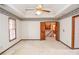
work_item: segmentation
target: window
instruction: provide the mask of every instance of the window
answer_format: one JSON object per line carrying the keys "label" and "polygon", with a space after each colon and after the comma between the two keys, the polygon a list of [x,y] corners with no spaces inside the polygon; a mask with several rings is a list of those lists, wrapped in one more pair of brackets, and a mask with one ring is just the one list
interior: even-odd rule
{"label": "window", "polygon": [[16,39],[16,20],[12,18],[9,18],[9,41],[11,41],[15,39]]}

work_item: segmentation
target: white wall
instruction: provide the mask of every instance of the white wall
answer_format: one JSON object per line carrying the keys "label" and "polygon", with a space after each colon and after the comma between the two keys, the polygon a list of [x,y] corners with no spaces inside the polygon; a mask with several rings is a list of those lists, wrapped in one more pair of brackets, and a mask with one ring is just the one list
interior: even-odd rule
{"label": "white wall", "polygon": [[40,21],[22,21],[22,39],[40,39]]}
{"label": "white wall", "polygon": [[66,17],[68,18],[61,19],[60,22],[60,40],[66,44],[71,47],[72,34],[71,36],[72,32],[72,17]]}
{"label": "white wall", "polygon": [[9,42],[9,36],[8,23],[8,18],[9,16],[4,15],[0,13],[0,52],[4,51],[5,50],[14,44],[21,39],[21,29],[20,31],[21,27],[20,29],[21,24],[19,23],[21,23],[20,20],[17,19],[16,22],[17,24],[16,25],[17,29],[16,27],[17,32],[16,30],[17,34],[17,39],[13,40],[14,41]]}
{"label": "white wall", "polygon": [[75,20],[75,35],[74,46],[75,48],[79,48],[79,17],[76,17]]}
{"label": "white wall", "polygon": [[22,39],[40,39],[40,22],[51,21],[57,21],[52,19],[52,18],[28,18],[30,19],[25,19],[21,21],[22,27]]}

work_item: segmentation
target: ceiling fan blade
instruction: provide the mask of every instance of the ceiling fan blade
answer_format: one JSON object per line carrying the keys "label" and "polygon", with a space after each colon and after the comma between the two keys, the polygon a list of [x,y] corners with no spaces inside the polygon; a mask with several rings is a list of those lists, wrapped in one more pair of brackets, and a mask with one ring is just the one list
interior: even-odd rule
{"label": "ceiling fan blade", "polygon": [[52,12],[48,10],[43,10],[41,11],[48,12]]}
{"label": "ceiling fan blade", "polygon": [[36,10],[32,8],[28,8],[30,9],[25,9],[26,11],[31,10]]}

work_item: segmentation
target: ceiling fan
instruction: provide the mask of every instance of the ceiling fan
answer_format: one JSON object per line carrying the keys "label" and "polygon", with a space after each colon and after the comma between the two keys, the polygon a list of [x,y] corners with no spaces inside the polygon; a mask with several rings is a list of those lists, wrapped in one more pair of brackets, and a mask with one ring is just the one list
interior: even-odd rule
{"label": "ceiling fan", "polygon": [[41,5],[36,5],[38,6],[34,9],[30,8],[25,10],[28,10],[26,11],[35,10],[37,14],[42,14],[40,13],[45,12],[49,13],[50,11],[44,8],[44,5],[40,4]]}

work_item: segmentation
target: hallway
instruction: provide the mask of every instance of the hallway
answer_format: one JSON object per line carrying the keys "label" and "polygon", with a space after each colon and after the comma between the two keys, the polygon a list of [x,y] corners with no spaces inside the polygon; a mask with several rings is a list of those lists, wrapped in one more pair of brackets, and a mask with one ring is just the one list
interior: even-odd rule
{"label": "hallway", "polygon": [[63,55],[61,54],[66,55],[79,54],[79,50],[77,49],[74,50],[70,49],[61,43],[55,40],[48,37],[49,38],[45,38],[47,39],[42,41],[38,40],[23,40],[21,41],[13,47],[8,50],[4,53],[2,54],[5,55]]}

